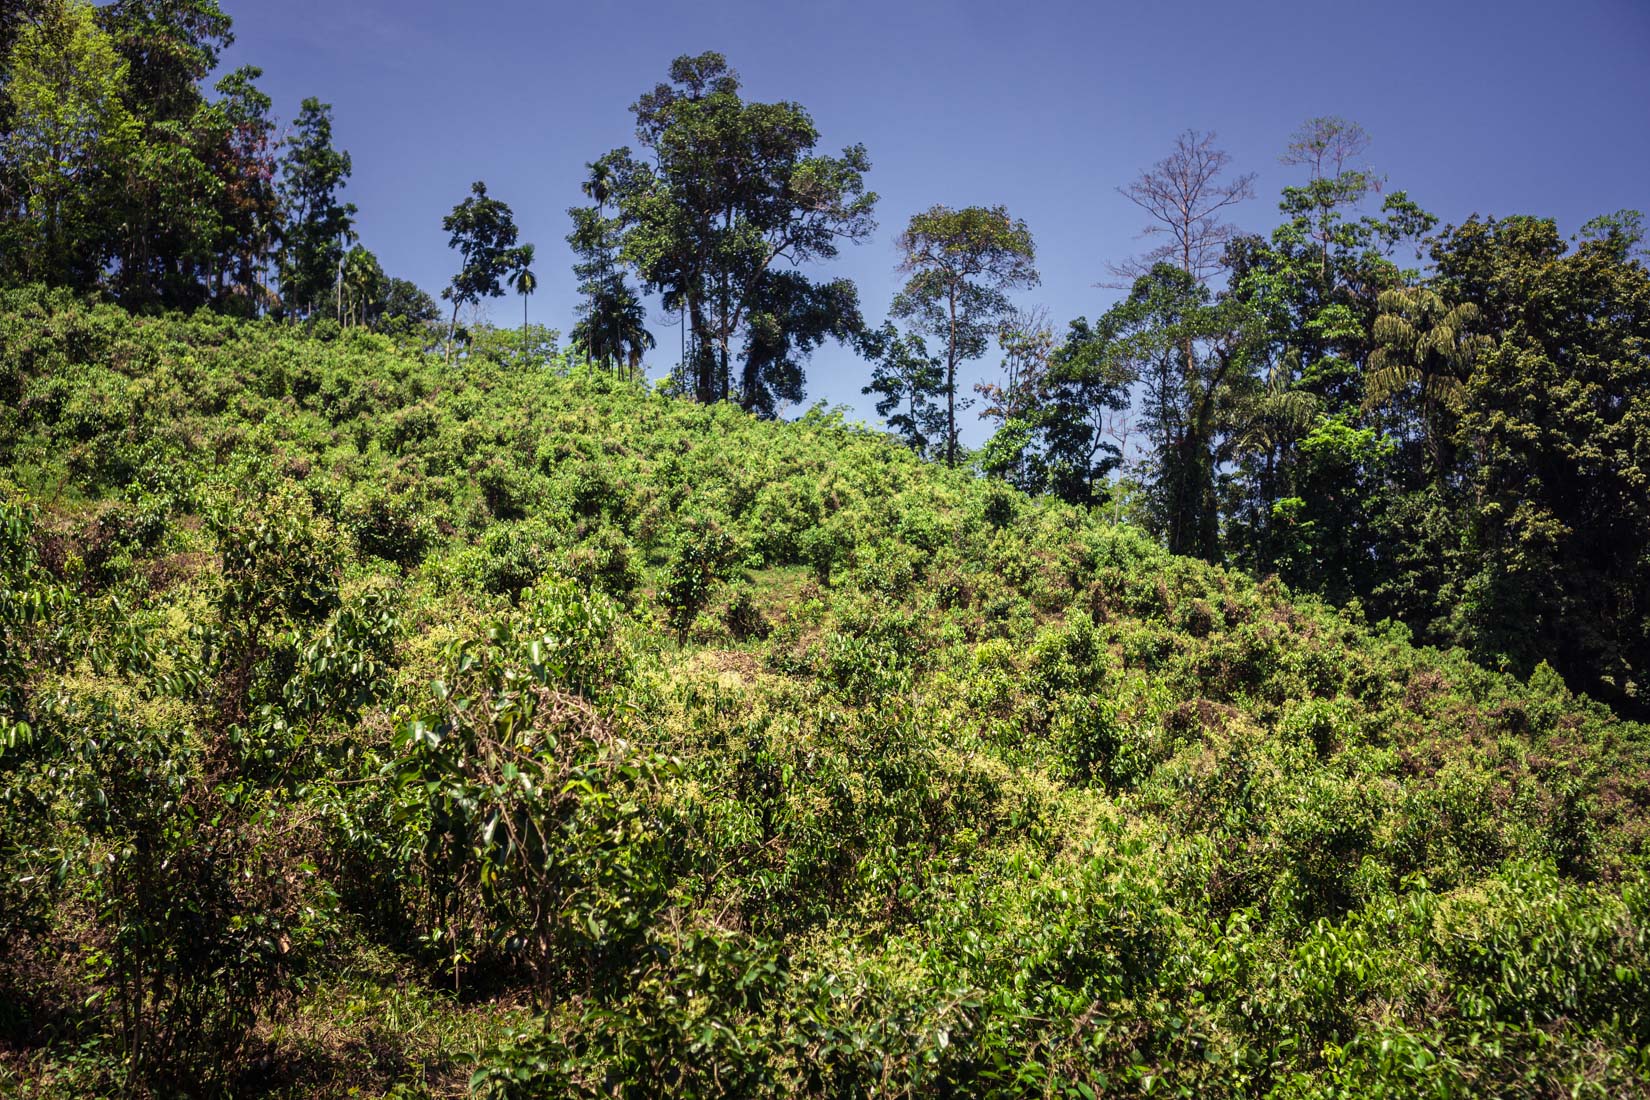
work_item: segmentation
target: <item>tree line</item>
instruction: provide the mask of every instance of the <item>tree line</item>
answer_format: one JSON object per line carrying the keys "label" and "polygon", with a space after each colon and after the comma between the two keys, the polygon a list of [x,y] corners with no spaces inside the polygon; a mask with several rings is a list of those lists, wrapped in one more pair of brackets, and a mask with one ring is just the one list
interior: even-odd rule
{"label": "tree line", "polygon": [[[1279,196],[1279,224],[1267,234],[1245,231],[1229,217],[1255,190],[1210,133],[1186,131],[1162,160],[1122,187],[1155,247],[1107,268],[1121,301],[1059,329],[1044,310],[1013,297],[1038,285],[1034,236],[1002,206],[934,207],[911,216],[897,240],[904,283],[880,326],[867,322],[853,282],[810,272],[877,228],[865,147],[821,152],[818,128],[800,103],[751,101],[722,54],[678,57],[665,80],[632,104],[636,139],[591,161],[569,235],[581,296],[572,343],[592,360],[632,374],[655,345],[643,297],[681,319],[681,345],[669,388],[699,402],[731,401],[766,417],[804,399],[808,357],[827,340],[853,347],[868,365],[867,392],[890,430],[922,454],[1140,523],[1174,551],[1266,575],[1520,671],[1548,658],[1573,682],[1636,714],[1650,703],[1650,295],[1640,215],[1630,210],[1594,219],[1567,241],[1550,218],[1479,216],[1446,226],[1370,167],[1368,134],[1344,118],[1309,119],[1281,155],[1297,177]],[[390,278],[356,236],[349,153],[334,148],[330,107],[310,98],[283,136],[251,67],[206,84],[233,35],[215,0],[29,0],[0,14],[0,279],[102,292],[135,309],[209,308],[293,320],[439,330],[436,301],[408,281]],[[447,356],[453,355],[462,306],[537,288],[533,245],[521,243],[512,210],[479,182],[442,222],[462,265],[445,290]],[[961,444],[960,417],[977,401],[992,432],[972,457]],[[965,393],[960,369],[996,348],[1001,374]]]}
{"label": "tree line", "polygon": [[409,281],[388,276],[356,233],[356,207],[341,197],[354,168],[349,154],[334,147],[332,107],[309,97],[285,131],[275,122],[272,99],[258,88],[261,69],[243,66],[209,83],[233,37],[231,20],[213,0],[122,0],[99,7],[80,0],[20,0],[0,12],[0,276],[8,284],[42,283],[104,293],[137,310],[211,308],[238,315],[382,326],[397,318],[424,323],[437,315],[433,299]]}

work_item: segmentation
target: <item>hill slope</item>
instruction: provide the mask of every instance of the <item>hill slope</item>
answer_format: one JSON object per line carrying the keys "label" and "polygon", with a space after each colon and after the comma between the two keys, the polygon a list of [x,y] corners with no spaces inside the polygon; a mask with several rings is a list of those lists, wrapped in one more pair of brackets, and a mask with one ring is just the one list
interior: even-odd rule
{"label": "hill slope", "polygon": [[218,319],[139,319],[65,298],[11,293],[0,302],[0,569],[0,1086],[23,1095],[154,1094],[607,1096],[1632,1095],[1650,1090],[1650,732],[1572,695],[1543,670],[1526,685],[1242,576],[1165,555],[1134,531],[943,469],[826,414],[783,425],[657,397],[584,368],[475,356],[452,369],[370,334],[328,340]]}

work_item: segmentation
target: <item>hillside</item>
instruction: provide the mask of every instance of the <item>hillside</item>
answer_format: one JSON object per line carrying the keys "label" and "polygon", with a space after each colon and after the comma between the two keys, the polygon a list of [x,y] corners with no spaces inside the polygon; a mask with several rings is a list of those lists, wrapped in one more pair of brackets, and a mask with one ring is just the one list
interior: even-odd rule
{"label": "hillside", "polygon": [[664,397],[561,357],[516,363],[509,333],[494,333],[457,364],[359,328],[327,340],[269,322],[136,317],[62,293],[0,293],[0,1092],[36,1098],[103,1095],[450,1096],[1619,1096],[1650,1094],[1650,731],[1570,692],[1543,666],[1527,683],[1238,573],[1167,555],[1130,526],[937,465],[824,411],[787,424]]}

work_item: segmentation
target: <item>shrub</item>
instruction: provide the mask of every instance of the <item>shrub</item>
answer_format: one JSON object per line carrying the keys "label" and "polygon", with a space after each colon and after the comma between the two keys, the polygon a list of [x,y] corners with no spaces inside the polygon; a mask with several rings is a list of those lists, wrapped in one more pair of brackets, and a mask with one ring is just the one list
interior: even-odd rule
{"label": "shrub", "polygon": [[660,761],[634,750],[594,704],[610,700],[623,675],[610,652],[612,619],[606,610],[563,587],[523,594],[523,613],[494,625],[484,646],[459,645],[449,651],[449,671],[420,715],[402,723],[397,733],[401,812],[423,824],[420,876],[435,908],[426,940],[448,958],[456,988],[462,962],[488,951],[517,960],[531,972],[539,1003],[548,1005],[567,992],[618,981],[663,894],[664,827],[650,791]]}
{"label": "shrub", "polygon": [[687,630],[697,616],[708,604],[715,586],[726,577],[731,566],[739,557],[732,537],[716,521],[693,518],[684,523],[677,534],[669,563],[664,572],[659,597],[666,611],[669,624],[677,632],[678,642],[685,640]]}

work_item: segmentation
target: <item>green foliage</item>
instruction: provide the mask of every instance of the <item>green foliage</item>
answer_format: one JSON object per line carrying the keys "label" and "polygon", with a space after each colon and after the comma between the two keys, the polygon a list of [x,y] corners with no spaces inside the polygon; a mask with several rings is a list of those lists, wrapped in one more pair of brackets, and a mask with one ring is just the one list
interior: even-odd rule
{"label": "green foliage", "polygon": [[580,320],[569,336],[592,361],[617,366],[621,363],[632,376],[638,374],[643,353],[657,344],[647,327],[645,306],[628,283],[618,261],[622,226],[619,219],[606,217],[606,206],[614,188],[615,161],[609,156],[589,165],[591,174],[582,187],[596,205],[568,210],[575,226],[566,239],[581,260],[574,266],[585,299],[580,308]]}
{"label": "green foliage", "polygon": [[303,102],[295,133],[286,140],[287,151],[282,160],[281,194],[287,226],[283,232],[279,268],[284,309],[293,315],[310,316],[323,309],[354,233],[355,204],[340,202],[337,196],[354,169],[348,152],[333,149],[331,106],[311,97]]}
{"label": "green foliage", "polygon": [[485,647],[454,646],[447,655],[447,677],[434,683],[432,705],[397,728],[395,772],[401,811],[425,833],[417,874],[433,906],[427,943],[449,960],[457,989],[461,962],[474,960],[483,948],[519,957],[532,974],[541,1004],[607,980],[658,905],[663,835],[649,789],[657,762],[632,749],[595,706],[616,704],[626,671],[609,654],[615,622],[607,609],[560,585],[522,594],[519,612],[491,627]]}
{"label": "green foliage", "polygon": [[[1565,688],[1556,653],[1527,679],[1409,643],[1409,632],[1165,550],[1109,516],[931,462],[824,409],[788,425],[664,395],[558,355],[524,372],[515,332],[446,366],[434,347],[356,328],[330,335],[206,314],[145,320],[55,293],[9,291],[0,298],[0,383],[10,388],[0,472],[0,815],[0,1088],[40,1096],[133,1094],[614,1096],[1632,1095],[1646,1090],[1650,732]],[[1339,553],[1318,507],[1347,466],[1379,463],[1382,437],[1344,408],[1307,429],[1300,555]]]}
{"label": "green foliage", "polygon": [[920,455],[931,456],[936,453],[936,438],[947,430],[937,399],[946,393],[944,360],[929,354],[923,338],[915,333],[902,333],[889,321],[882,328],[864,333],[860,340],[860,352],[873,366],[872,380],[861,392],[877,395],[876,412],[907,446]]}
{"label": "green foliage", "polygon": [[458,312],[462,305],[479,303],[486,298],[503,296],[505,282],[518,278],[530,268],[534,253],[533,245],[516,245],[519,233],[509,206],[489,196],[484,182],[476,181],[471,188],[471,193],[443,219],[442,229],[450,235],[449,246],[459,251],[463,264],[441,296],[453,302],[452,321],[449,330],[449,346],[456,327]]}
{"label": "green foliage", "polygon": [[128,67],[109,37],[97,26],[96,9],[81,0],[53,0],[43,6],[39,19],[23,22],[6,60],[7,127],[0,137],[0,158],[16,181],[20,210],[4,222],[6,266],[11,279],[83,286],[95,280],[97,267],[104,261],[107,184],[100,186],[109,167],[135,155],[140,128],[123,99]]}
{"label": "green foliage", "polygon": [[995,325],[1011,308],[1006,291],[1037,285],[1034,241],[1024,221],[1013,221],[1003,206],[953,209],[938,205],[913,216],[897,242],[902,256],[901,270],[910,276],[890,310],[895,317],[907,318],[923,332],[945,342],[945,371],[942,386],[946,399],[944,453],[947,463],[955,466],[959,452],[956,421],[958,364],[982,355]]}
{"label": "green foliage", "polygon": [[58,717],[79,732],[67,745],[60,781],[68,802],[64,823],[78,842],[63,852],[63,858],[91,865],[92,873],[79,884],[103,935],[91,946],[85,976],[114,1017],[127,1081],[172,1088],[219,1084],[240,1053],[258,1016],[282,1003],[291,985],[295,950],[324,918],[311,870],[288,878],[277,838],[258,817],[255,793],[210,783],[204,762],[173,732],[148,727],[95,700],[69,707]]}
{"label": "green foliage", "polygon": [[[674,59],[668,83],[660,83],[632,104],[638,139],[650,158],[640,160],[624,147],[597,160],[588,190],[597,207],[574,212],[576,246],[586,258],[578,269],[589,297],[584,333],[598,358],[614,357],[619,347],[637,343],[623,281],[612,273],[613,255],[634,270],[645,289],[660,294],[665,311],[683,313],[690,341],[677,383],[701,402],[737,399],[747,409],[773,415],[781,405],[802,400],[802,361],[825,337],[850,335],[859,328],[857,297],[850,282],[812,283],[799,272],[778,270],[780,258],[795,266],[836,256],[840,240],[863,241],[873,229],[876,195],[864,189],[869,160],[863,146],[849,146],[836,158],[814,152],[820,136],[812,118],[800,104],[746,102],[740,95],[740,80],[723,55],[711,52]],[[609,198],[617,211],[611,222],[601,213]]]}
{"label": "green foliage", "polygon": [[696,617],[708,604],[714,586],[725,577],[726,571],[735,559],[735,546],[729,535],[715,521],[689,520],[680,530],[665,573],[659,598],[679,639],[683,638]]}

